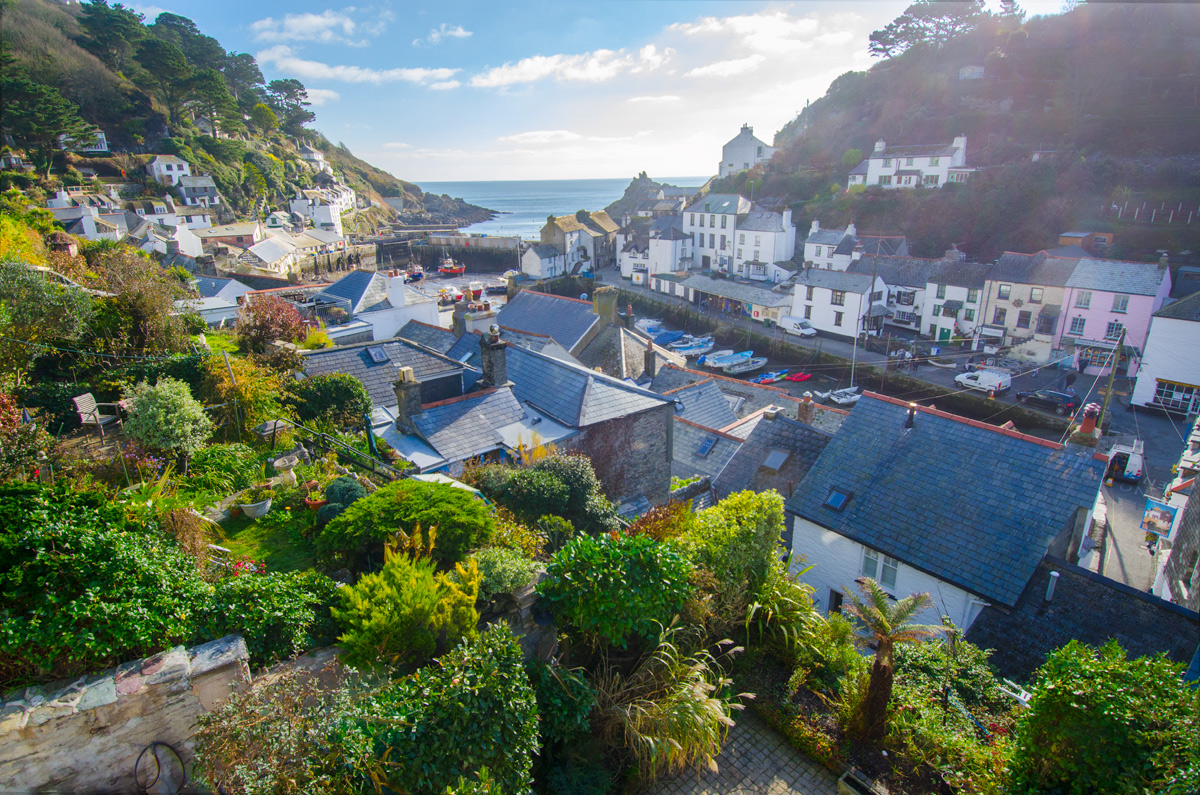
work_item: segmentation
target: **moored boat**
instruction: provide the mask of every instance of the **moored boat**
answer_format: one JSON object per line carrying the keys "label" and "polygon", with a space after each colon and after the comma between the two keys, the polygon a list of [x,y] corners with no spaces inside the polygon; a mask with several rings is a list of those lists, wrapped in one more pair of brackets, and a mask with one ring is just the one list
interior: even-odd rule
{"label": "moored boat", "polygon": [[442,260],[438,270],[439,275],[444,276],[451,276],[462,275],[465,271],[465,266],[455,262],[451,257],[447,256]]}
{"label": "moored boat", "polygon": [[750,379],[753,383],[766,384],[775,383],[782,380],[787,374],[788,370],[778,370],[765,373]]}
{"label": "moored boat", "polygon": [[686,357],[692,357],[704,355],[711,351],[715,345],[714,340],[711,337],[694,339],[690,343],[681,346],[677,345],[670,346],[673,351]]}
{"label": "moored boat", "polygon": [[653,335],[659,333],[663,330],[663,325],[661,321],[648,318],[643,318],[635,321],[635,327],[644,333]]}
{"label": "moored boat", "polygon": [[705,356],[702,363],[707,366],[714,369],[722,369],[735,364],[751,359],[753,356],[753,351],[748,350],[743,352],[721,351]]}
{"label": "moored boat", "polygon": [[759,370],[767,364],[767,357],[750,357],[743,361],[732,364],[722,368],[724,373],[731,376],[741,375]]}
{"label": "moored boat", "polygon": [[478,281],[471,281],[468,285],[467,291],[472,300],[477,300],[483,295],[484,289],[483,283]]}

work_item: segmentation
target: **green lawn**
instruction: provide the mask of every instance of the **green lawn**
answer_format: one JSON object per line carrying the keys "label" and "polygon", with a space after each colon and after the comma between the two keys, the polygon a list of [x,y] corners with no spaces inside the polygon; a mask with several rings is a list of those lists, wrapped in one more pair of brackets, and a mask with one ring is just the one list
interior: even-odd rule
{"label": "green lawn", "polygon": [[311,569],[316,565],[312,540],[302,537],[301,530],[311,526],[314,514],[303,509],[291,512],[296,515],[290,521],[284,520],[287,513],[284,508],[275,508],[262,520],[256,520],[241,516],[227,520],[221,524],[225,537],[219,544],[230,549],[235,556],[243,556],[266,562],[268,570],[281,572]]}
{"label": "green lawn", "polygon": [[232,334],[227,332],[211,331],[205,334],[206,341],[211,351],[216,354],[227,352],[231,354],[236,354],[240,352],[240,347],[237,338]]}

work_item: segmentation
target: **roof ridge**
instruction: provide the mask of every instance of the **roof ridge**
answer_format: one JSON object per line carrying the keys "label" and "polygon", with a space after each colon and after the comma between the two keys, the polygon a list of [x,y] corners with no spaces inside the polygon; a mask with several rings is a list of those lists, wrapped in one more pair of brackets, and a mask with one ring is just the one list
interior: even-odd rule
{"label": "roof ridge", "polygon": [[676,415],[673,420],[684,423],[692,427],[709,432],[721,438],[741,443],[745,441],[722,430],[714,429],[691,420]]}
{"label": "roof ridge", "polygon": [[461,395],[426,404],[422,404],[422,410],[427,409],[445,406],[473,399],[482,398],[489,396],[500,391],[498,387],[489,387],[482,390]]}
{"label": "roof ridge", "polygon": [[[509,331],[518,334],[549,339],[553,341],[553,337],[551,335],[521,330],[516,328],[502,325],[497,326],[502,330]],[[479,333],[477,329],[475,331]]]}
{"label": "roof ridge", "polygon": [[695,382],[681,386],[659,393],[657,393],[664,396],[673,394],[687,389],[691,389],[706,383],[714,383],[710,377],[701,381]]}
{"label": "roof ridge", "polygon": [[591,301],[564,296],[560,296],[544,292],[526,289],[522,289],[521,292],[525,292],[537,295],[540,295],[554,298],[564,300],[591,305]]}
{"label": "roof ridge", "polygon": [[869,391],[864,391],[863,396],[877,399],[889,403],[907,408],[914,408],[922,413],[930,414],[951,420],[962,424],[987,430],[1009,437],[1033,443],[1054,450],[1065,450],[1065,445],[1034,436],[958,415],[931,407],[925,406]]}

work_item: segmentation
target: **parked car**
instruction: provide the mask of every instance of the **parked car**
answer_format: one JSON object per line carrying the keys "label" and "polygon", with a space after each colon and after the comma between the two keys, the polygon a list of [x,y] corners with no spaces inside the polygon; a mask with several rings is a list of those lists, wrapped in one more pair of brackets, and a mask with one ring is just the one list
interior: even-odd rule
{"label": "parked car", "polygon": [[805,319],[792,316],[785,316],[780,319],[779,325],[788,333],[804,337],[814,337],[818,335],[817,329],[813,327],[809,321]]}
{"label": "parked car", "polygon": [[1074,413],[1080,407],[1080,398],[1074,392],[1070,392],[1048,389],[1040,389],[1032,391],[1022,391],[1017,393],[1016,397],[1020,403],[1040,406],[1052,410],[1060,416]]}
{"label": "parked car", "polygon": [[1011,388],[1011,376],[998,372],[982,370],[977,372],[959,374],[954,380],[959,386],[970,389],[999,394]]}

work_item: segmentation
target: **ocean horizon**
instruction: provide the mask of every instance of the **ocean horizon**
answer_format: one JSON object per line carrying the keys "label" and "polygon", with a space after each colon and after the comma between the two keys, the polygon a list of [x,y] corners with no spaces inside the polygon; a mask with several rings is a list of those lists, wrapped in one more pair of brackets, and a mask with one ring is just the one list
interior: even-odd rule
{"label": "ocean horizon", "polygon": [[[437,195],[445,194],[499,213],[493,220],[464,227],[462,231],[470,233],[511,236],[515,235],[528,240],[537,238],[549,215],[561,216],[574,213],[579,210],[598,211],[622,197],[632,178],[606,179],[469,181],[423,182],[416,183],[423,191]],[[710,177],[666,177],[654,181],[681,187],[701,188]]]}

